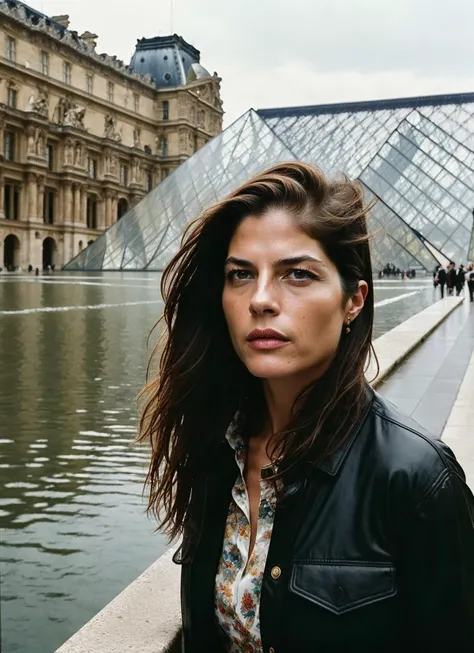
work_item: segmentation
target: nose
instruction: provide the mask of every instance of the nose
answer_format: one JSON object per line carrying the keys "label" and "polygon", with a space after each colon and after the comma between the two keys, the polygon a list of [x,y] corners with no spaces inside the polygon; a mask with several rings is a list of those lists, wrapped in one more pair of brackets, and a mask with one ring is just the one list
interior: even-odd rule
{"label": "nose", "polygon": [[270,280],[262,280],[258,284],[253,294],[250,299],[249,310],[252,315],[256,316],[264,314],[276,315],[280,312],[276,289]]}

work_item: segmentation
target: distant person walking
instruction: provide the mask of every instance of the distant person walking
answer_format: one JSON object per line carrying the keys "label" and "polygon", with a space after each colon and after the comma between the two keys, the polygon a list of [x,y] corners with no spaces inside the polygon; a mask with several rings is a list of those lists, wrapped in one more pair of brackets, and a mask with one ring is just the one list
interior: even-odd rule
{"label": "distant person walking", "polygon": [[463,290],[464,289],[465,281],[465,270],[463,264],[461,264],[458,269],[456,277],[456,295],[459,296]]}
{"label": "distant person walking", "polygon": [[437,274],[438,283],[440,287],[441,293],[441,298],[444,298],[445,287],[447,282],[447,270],[441,266],[440,265]]}
{"label": "distant person walking", "polygon": [[465,275],[465,279],[467,283],[470,300],[470,302],[474,302],[474,266],[473,264],[469,264],[467,271]]}
{"label": "distant person walking", "polygon": [[457,275],[454,262],[452,262],[448,265],[447,272],[447,279],[446,283],[448,292],[448,295],[452,295],[456,285],[456,281]]}

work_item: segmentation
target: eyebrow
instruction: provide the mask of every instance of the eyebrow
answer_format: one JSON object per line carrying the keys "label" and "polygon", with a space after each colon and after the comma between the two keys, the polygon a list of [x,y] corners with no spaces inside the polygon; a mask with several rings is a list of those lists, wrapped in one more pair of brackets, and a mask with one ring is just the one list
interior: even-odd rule
{"label": "eyebrow", "polygon": [[[323,261],[317,258],[307,255],[302,255],[300,256],[290,257],[277,260],[274,264],[274,267],[281,267],[285,266],[296,265],[306,262],[312,262],[320,265],[326,267]],[[237,265],[243,267],[253,267],[253,264],[247,260],[234,257],[228,257],[225,262],[225,265],[231,265],[229,264]]]}

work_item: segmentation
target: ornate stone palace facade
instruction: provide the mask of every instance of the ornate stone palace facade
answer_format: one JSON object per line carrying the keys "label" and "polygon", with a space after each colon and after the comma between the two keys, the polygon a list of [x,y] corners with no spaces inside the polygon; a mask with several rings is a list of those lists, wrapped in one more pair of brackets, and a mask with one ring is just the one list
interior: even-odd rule
{"label": "ornate stone palace facade", "polygon": [[62,266],[139,201],[159,182],[221,130],[223,112],[220,97],[220,79],[215,72],[212,77],[200,64],[198,51],[178,36],[139,40],[131,65],[127,67],[115,57],[96,53],[96,35],[89,32],[79,35],[70,29],[67,15],[49,18],[14,0],[0,1],[0,248],[0,266],[7,269],[32,267]]}

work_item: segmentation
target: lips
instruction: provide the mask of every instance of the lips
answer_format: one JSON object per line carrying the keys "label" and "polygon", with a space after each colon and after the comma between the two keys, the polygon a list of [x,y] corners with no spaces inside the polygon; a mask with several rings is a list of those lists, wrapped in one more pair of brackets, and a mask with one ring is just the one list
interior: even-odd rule
{"label": "lips", "polygon": [[246,337],[250,347],[257,350],[274,350],[285,346],[290,340],[278,331],[271,329],[255,329]]}
{"label": "lips", "polygon": [[279,332],[273,329],[255,329],[248,335],[247,339],[249,342],[253,342],[257,340],[267,340],[284,342],[288,342],[289,339]]}

